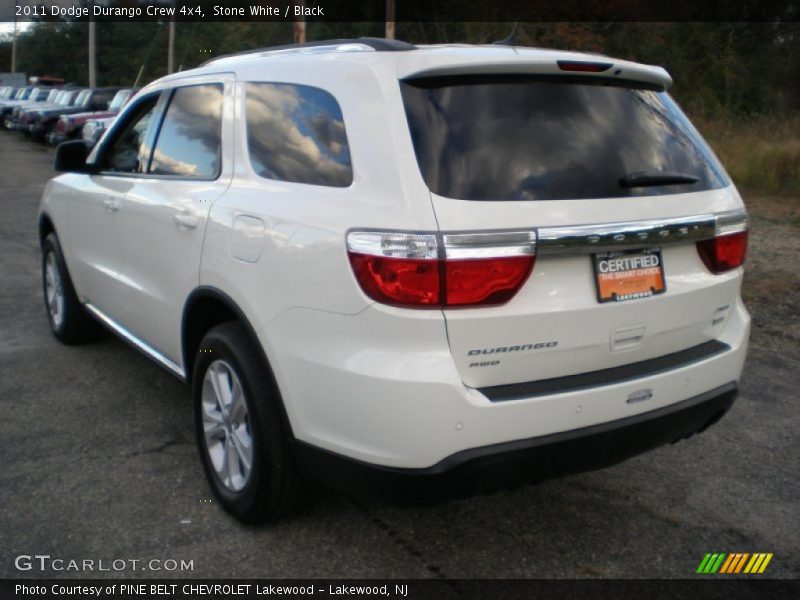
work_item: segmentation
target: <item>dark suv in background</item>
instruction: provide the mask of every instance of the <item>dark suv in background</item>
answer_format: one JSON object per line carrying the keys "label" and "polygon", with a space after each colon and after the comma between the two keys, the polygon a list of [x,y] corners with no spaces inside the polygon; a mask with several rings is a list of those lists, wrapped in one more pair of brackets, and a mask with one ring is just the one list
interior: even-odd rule
{"label": "dark suv in background", "polygon": [[84,127],[88,121],[93,120],[110,118],[116,116],[134,94],[135,90],[131,88],[117,90],[107,109],[98,111],[90,111],[71,114],[62,112],[54,129],[46,140],[52,145],[57,145],[64,141],[81,138]]}
{"label": "dark suv in background", "polygon": [[38,141],[44,141],[55,131],[56,125],[60,116],[86,112],[98,111],[107,109],[114,96],[120,88],[114,87],[112,88],[103,88],[85,89],[79,92],[74,102],[70,106],[47,109],[34,112],[28,127],[27,133],[34,139]]}

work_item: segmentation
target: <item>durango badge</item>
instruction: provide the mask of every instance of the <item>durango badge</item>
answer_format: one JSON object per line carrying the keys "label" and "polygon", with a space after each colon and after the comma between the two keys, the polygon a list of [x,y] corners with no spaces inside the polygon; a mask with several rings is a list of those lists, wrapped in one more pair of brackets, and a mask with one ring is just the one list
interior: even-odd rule
{"label": "durango badge", "polygon": [[646,388],[637,390],[629,394],[626,402],[630,404],[636,403],[648,400],[653,397],[653,392],[651,388]]}

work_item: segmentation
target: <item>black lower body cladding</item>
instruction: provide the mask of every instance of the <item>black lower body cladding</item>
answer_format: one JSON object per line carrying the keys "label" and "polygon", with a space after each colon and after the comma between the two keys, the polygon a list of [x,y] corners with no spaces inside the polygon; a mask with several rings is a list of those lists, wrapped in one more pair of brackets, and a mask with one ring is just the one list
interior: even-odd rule
{"label": "black lower body cladding", "polygon": [[616,464],[636,455],[663,445],[676,442],[703,431],[722,417],[731,407],[738,393],[737,384],[730,383],[698,396],[658,409],[623,419],[570,431],[463,451],[448,457],[430,468],[410,469],[377,466],[342,456],[295,440],[295,449],[302,468],[308,476],[326,485],[347,491],[353,491],[395,502],[417,504],[460,498],[512,488],[524,484],[574,473],[599,469]]}

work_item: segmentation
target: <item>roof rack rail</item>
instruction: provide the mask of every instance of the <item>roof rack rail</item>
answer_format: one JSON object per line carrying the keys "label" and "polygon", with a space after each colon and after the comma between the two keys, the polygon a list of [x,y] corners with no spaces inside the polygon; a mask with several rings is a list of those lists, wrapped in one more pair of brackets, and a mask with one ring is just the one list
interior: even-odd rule
{"label": "roof rack rail", "polygon": [[217,56],[204,62],[199,66],[204,66],[220,59],[277,51],[341,45],[352,44],[360,44],[369,47],[376,51],[406,51],[418,49],[415,45],[404,41],[381,38],[365,37],[360,38],[323,40],[266,47],[249,50]]}

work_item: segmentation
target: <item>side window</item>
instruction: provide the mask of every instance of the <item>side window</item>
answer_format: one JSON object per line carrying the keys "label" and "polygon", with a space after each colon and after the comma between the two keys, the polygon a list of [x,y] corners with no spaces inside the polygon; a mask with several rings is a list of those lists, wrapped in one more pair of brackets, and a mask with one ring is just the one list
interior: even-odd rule
{"label": "side window", "polygon": [[218,176],[220,169],[223,84],[183,86],[174,91],[161,126],[155,146],[151,163],[148,173],[156,175],[168,175],[207,179],[212,179]]}
{"label": "side window", "polygon": [[252,167],[261,177],[282,181],[337,187],[348,187],[352,182],[352,170],[349,149],[341,109],[332,95],[322,89],[303,85],[260,83],[247,83],[246,120],[249,153]]}
{"label": "side window", "polygon": [[155,112],[159,94],[141,99],[120,132],[115,135],[103,157],[104,170],[113,172],[129,174],[144,173],[149,155],[149,149],[147,145],[147,133]]}

